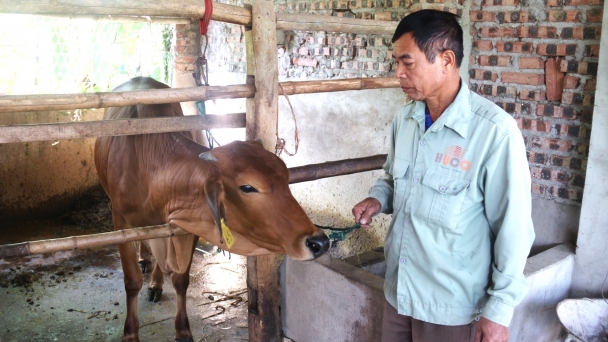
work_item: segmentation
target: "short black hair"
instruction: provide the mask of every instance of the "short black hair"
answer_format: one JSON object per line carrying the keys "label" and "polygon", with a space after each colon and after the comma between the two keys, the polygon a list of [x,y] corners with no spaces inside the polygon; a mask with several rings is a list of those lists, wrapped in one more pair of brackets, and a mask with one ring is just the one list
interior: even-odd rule
{"label": "short black hair", "polygon": [[410,33],[419,49],[424,52],[428,61],[433,63],[437,54],[444,51],[449,50],[453,51],[456,57],[456,64],[459,68],[464,57],[463,38],[463,31],[458,21],[459,17],[455,14],[448,12],[436,10],[419,10],[404,17],[398,25],[392,39],[393,44],[405,34]]}

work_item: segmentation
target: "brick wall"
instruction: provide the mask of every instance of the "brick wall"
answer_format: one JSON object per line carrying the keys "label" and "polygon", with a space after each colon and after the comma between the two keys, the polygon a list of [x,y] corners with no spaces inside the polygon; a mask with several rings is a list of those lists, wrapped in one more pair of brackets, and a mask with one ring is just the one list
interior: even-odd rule
{"label": "brick wall", "polygon": [[532,190],[535,195],[567,203],[580,203],[582,198],[590,135],[593,100],[595,90],[603,0],[547,0],[546,4],[522,0],[476,0],[469,11],[473,41],[469,72],[471,89],[492,100],[515,117],[525,138],[533,183]]}
{"label": "brick wall", "polygon": [[[588,152],[599,49],[603,0],[546,0],[547,4],[529,0],[474,0],[468,10],[461,0],[457,2],[437,0],[354,0],[298,1],[276,1],[277,13],[305,13],[318,15],[396,21],[411,12],[424,8],[438,9],[469,16],[471,22],[470,31],[473,41],[469,70],[471,89],[490,99],[514,116],[525,138],[533,183],[532,192],[537,196],[568,204],[581,205]],[[286,31],[278,40],[279,80],[290,80],[393,76],[390,36],[346,34],[327,32]],[[244,37],[244,27],[212,21],[210,28],[210,45],[208,53],[211,69],[244,73],[246,68]],[[225,1],[242,7],[243,0]]]}

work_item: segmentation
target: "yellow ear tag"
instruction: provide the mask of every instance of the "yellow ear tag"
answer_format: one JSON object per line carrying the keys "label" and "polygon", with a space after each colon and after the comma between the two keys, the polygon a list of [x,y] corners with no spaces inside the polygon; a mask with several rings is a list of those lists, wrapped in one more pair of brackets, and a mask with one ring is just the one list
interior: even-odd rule
{"label": "yellow ear tag", "polygon": [[221,218],[221,223],[222,233],[224,237],[226,243],[229,249],[230,248],[231,248],[235,241],[234,237],[231,232],[229,228],[226,224],[224,218]]}

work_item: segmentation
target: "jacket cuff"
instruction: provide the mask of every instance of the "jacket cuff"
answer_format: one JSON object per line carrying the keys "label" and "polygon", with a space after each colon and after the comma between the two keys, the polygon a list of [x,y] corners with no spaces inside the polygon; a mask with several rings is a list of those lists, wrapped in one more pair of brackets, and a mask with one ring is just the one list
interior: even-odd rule
{"label": "jacket cuff", "polygon": [[493,296],[490,296],[481,316],[491,321],[502,325],[508,327],[511,321],[514,311],[514,307],[503,303],[497,298]]}

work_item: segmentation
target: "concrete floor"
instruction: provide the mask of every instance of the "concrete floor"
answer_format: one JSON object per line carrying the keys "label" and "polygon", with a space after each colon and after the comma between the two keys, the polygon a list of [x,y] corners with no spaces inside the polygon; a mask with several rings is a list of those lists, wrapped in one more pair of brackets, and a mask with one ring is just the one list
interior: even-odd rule
{"label": "concrete floor", "polygon": [[[125,295],[119,254],[115,245],[93,249],[69,251],[20,258],[0,259],[0,342],[39,341],[120,341],[125,317]],[[195,341],[215,342],[248,340],[246,278],[246,258],[236,255],[208,254],[195,251],[188,292],[187,307],[191,329]],[[110,202],[100,186],[85,193],[70,210],[57,218],[19,223],[0,223],[0,245],[29,241],[98,233],[112,230]],[[140,341],[174,341],[175,293],[170,281],[166,276],[163,294],[160,302],[154,303],[146,301],[147,287],[150,274],[145,274],[143,287],[139,297]]]}
{"label": "concrete floor", "polygon": [[[8,342],[31,341],[120,341],[125,317],[125,297],[120,259],[116,246],[106,246],[96,249],[59,252],[51,254],[0,260],[0,304],[2,308],[0,318],[0,341]],[[210,254],[195,252],[191,275],[191,284],[188,291],[188,312],[194,341],[248,341],[247,316],[246,269],[246,258],[234,255]],[[150,274],[146,274],[144,285],[139,297],[140,340],[145,341],[174,341],[173,321],[175,293],[167,276],[161,301],[156,303],[146,301],[146,288]],[[73,233],[73,229],[53,222],[54,232],[51,236]],[[47,238],[50,230],[44,229],[42,235]],[[79,231],[88,234],[95,233]]]}

